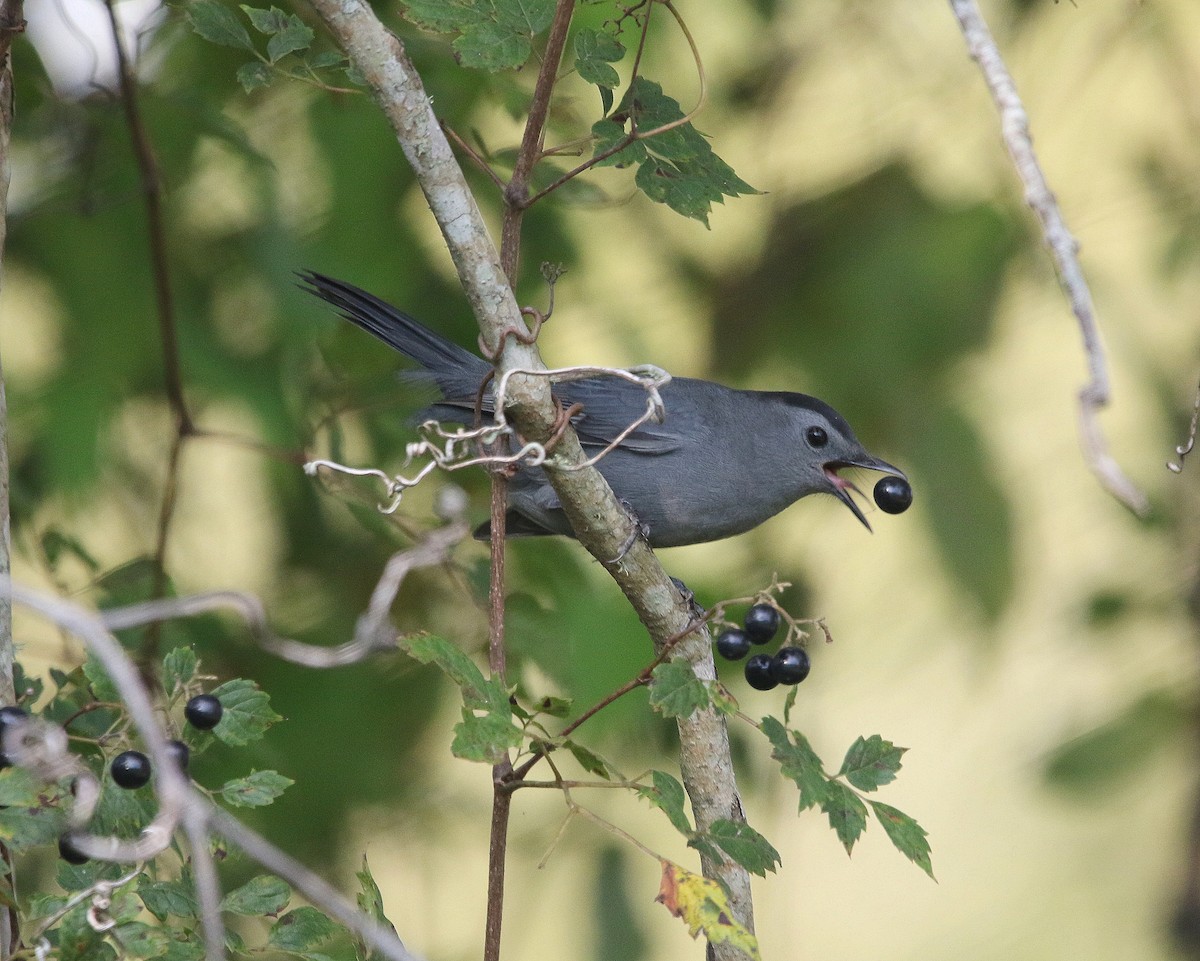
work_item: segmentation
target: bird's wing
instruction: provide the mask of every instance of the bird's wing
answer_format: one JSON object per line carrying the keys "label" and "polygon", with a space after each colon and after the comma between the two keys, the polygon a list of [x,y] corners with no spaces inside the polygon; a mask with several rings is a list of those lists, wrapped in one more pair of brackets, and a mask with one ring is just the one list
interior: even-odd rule
{"label": "bird's wing", "polygon": [[[649,395],[638,385],[616,378],[590,378],[585,380],[564,383],[555,387],[555,394],[567,405],[582,403],[584,408],[571,422],[585,448],[603,448],[612,443],[622,432],[645,414]],[[664,396],[668,417],[661,425],[651,420],[640,425],[620,442],[623,449],[649,455],[665,454],[682,446],[682,440],[677,430],[672,427],[670,397]],[[669,391],[669,386],[662,389],[665,396]]]}

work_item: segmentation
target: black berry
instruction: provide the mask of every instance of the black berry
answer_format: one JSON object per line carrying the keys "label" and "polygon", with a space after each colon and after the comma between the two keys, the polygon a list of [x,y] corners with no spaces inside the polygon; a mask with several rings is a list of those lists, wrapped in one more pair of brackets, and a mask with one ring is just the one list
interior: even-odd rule
{"label": "black berry", "polygon": [[765,644],[771,641],[777,632],[780,624],[780,614],[773,606],[763,603],[752,605],[748,610],[743,621],[745,631],[751,641],[756,644]]}
{"label": "black berry", "polygon": [[751,641],[745,631],[735,628],[731,628],[721,633],[718,637],[716,643],[717,652],[724,658],[733,661],[739,660],[747,655],[751,648]]}
{"label": "black berry", "polygon": [[74,865],[82,865],[88,861],[89,857],[77,848],[73,839],[73,835],[69,832],[60,836],[58,842],[58,848],[60,856],[64,861]]}
{"label": "black berry", "polygon": [[186,773],[189,765],[190,753],[189,749],[187,745],[177,740],[171,740],[167,742],[167,753],[177,765],[181,772]]}
{"label": "black berry", "polygon": [[21,708],[14,706],[0,707],[0,768],[11,766],[12,760],[3,752],[2,743],[3,731],[10,727],[24,722],[29,716],[27,712]]}
{"label": "black berry", "polygon": [[200,730],[210,730],[217,725],[223,715],[223,707],[219,699],[210,694],[201,694],[193,697],[185,704],[184,712],[186,720],[194,727]]}
{"label": "black berry", "polygon": [[147,756],[141,752],[130,750],[121,753],[113,759],[110,770],[114,783],[123,788],[134,789],[144,786],[150,779],[151,773],[151,765]]}
{"label": "black berry", "polygon": [[772,656],[765,654],[755,654],[746,661],[744,671],[746,679],[750,686],[758,690],[767,691],[777,686],[779,682],[772,673]]}
{"label": "black berry", "polygon": [[798,647],[782,647],[771,660],[771,674],[780,684],[793,685],[800,683],[808,676],[810,669],[810,660],[805,650]]}
{"label": "black berry", "polygon": [[913,493],[910,484],[903,478],[896,476],[884,476],[876,483],[873,491],[874,499],[878,507],[883,511],[890,514],[900,514],[907,510],[913,499]]}

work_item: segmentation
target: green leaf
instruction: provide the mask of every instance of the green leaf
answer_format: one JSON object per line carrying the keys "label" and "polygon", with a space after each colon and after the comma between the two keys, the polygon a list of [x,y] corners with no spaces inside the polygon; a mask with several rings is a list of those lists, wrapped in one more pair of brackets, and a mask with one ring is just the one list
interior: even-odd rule
{"label": "green leaf", "polygon": [[465,760],[494,764],[500,763],[507,756],[509,750],[520,745],[523,737],[522,732],[512,722],[510,715],[497,713],[475,714],[464,707],[462,721],[455,726],[451,750],[455,756]]}
{"label": "green leaf", "polygon": [[269,37],[267,48],[268,58],[272,64],[288,54],[308,48],[313,40],[313,31],[296,15],[286,13],[273,5],[269,10],[242,5],[242,9],[246,14],[257,31]]}
{"label": "green leaf", "polygon": [[619,74],[610,64],[621,60],[625,54],[625,48],[616,38],[606,32],[585,27],[576,34],[574,44],[576,59],[575,67],[581,78],[587,82],[609,90],[611,104],[611,90],[620,84]]}
{"label": "green leaf", "polygon": [[259,61],[255,60],[244,64],[237,70],[236,79],[246,93],[251,93],[255,90],[269,85],[273,78],[272,72],[268,66]]}
{"label": "green leaf", "polygon": [[[396,931],[384,911],[382,896],[370,870],[365,854],[362,863],[362,870],[356,874],[360,887],[360,892],[357,897],[357,903],[360,911],[386,928]],[[363,961],[383,961],[383,956],[356,937],[357,957]]]}
{"label": "green leaf", "polygon": [[131,921],[117,926],[112,932],[112,936],[128,957],[148,959],[161,957],[168,947],[168,933],[161,928],[137,921]]}
{"label": "green leaf", "polygon": [[652,770],[652,785],[638,787],[638,795],[663,811],[676,829],[686,836],[691,836],[693,832],[692,827],[684,808],[685,796],[684,788],[678,780],[662,771]]}
{"label": "green leaf", "polygon": [[139,878],[137,893],[148,911],[160,921],[165,921],[168,917],[193,918],[198,916],[197,902],[191,886],[179,880],[152,880],[145,874]]}
{"label": "green leaf", "polygon": [[438,32],[458,35],[453,44],[457,59],[465,66],[491,70],[514,69],[524,65],[532,50],[531,39],[549,27],[554,11],[554,0],[475,0],[471,2],[448,2],[444,0],[407,0],[406,15],[412,22]]}
{"label": "green leaf", "polygon": [[162,678],[163,687],[169,694],[186,685],[195,677],[198,667],[198,659],[193,649],[189,647],[179,647],[171,650],[163,657]]}
{"label": "green leaf", "polygon": [[829,790],[829,781],[824,773],[821,761],[812,749],[804,736],[798,732],[789,732],[775,717],[763,717],[761,728],[773,745],[772,757],[781,763],[781,773],[795,782],[800,790],[799,811],[822,804]]}
{"label": "green leaf", "polygon": [[828,817],[830,825],[849,854],[857,840],[865,829],[867,821],[867,809],[863,802],[854,791],[837,781],[828,781],[826,796],[821,804],[821,809]]}
{"label": "green leaf", "polygon": [[339,929],[335,922],[313,907],[303,906],[289,912],[278,919],[271,929],[268,936],[268,944],[276,949],[292,953],[303,954],[331,938]]}
{"label": "green leaf", "polygon": [[283,719],[269,707],[269,695],[260,689],[255,682],[245,679],[234,679],[220,685],[210,693],[221,701],[223,711],[221,719],[212,732],[223,743],[233,746],[244,746],[260,739],[268,728]]}
{"label": "green leaf", "polygon": [[27,769],[16,767],[5,767],[0,772],[0,807],[30,807],[38,804],[41,785]]}
{"label": "green leaf", "polygon": [[121,701],[120,694],[100,662],[93,653],[90,652],[82,667],[96,700],[113,703]]}
{"label": "green leaf", "polygon": [[721,819],[714,822],[705,836],[712,839],[729,857],[747,870],[759,876],[764,876],[769,871],[773,872],[781,862],[779,854],[764,837],[743,821]]}
{"label": "green leaf", "polygon": [[254,771],[246,777],[230,780],[220,788],[219,793],[224,800],[231,805],[241,807],[257,807],[269,805],[296,782],[272,770]]}
{"label": "green leaf", "polygon": [[[688,122],[679,123],[685,116],[677,101],[665,95],[660,85],[639,76],[625,93],[616,114],[630,116],[635,122],[647,155],[640,164],[635,180],[639,188],[652,200],[665,204],[683,215],[706,223],[713,202],[723,202],[724,197],[759,193],[736,175],[732,169],[712,151],[707,139]],[[614,143],[611,128],[605,128],[603,134],[609,143]],[[653,131],[672,124],[676,124],[659,133]],[[593,134],[601,139],[593,125]]]}
{"label": "green leaf", "polygon": [[[591,133],[594,140],[593,156],[598,156],[619,145],[627,138],[627,132],[622,124],[610,119],[604,119],[592,124]],[[621,167],[641,162],[647,155],[645,142],[636,140],[617,152],[598,162],[596,166],[614,166]]]}
{"label": "green leaf", "polygon": [[562,743],[562,747],[570,752],[585,771],[605,779],[610,779],[612,775],[618,773],[607,760],[575,741],[568,739]]}
{"label": "green leaf", "polygon": [[258,875],[240,887],[228,893],[221,903],[222,910],[245,916],[275,916],[285,909],[291,897],[291,890],[287,883],[277,877],[268,875]]}
{"label": "green leaf", "polygon": [[571,699],[547,696],[539,700],[536,706],[536,713],[562,719],[569,713],[573,703]]}
{"label": "green leaf", "polygon": [[100,570],[101,565],[77,538],[52,525],[44,531],[40,539],[40,547],[52,572],[56,571],[64,557],[73,557],[79,561],[94,575]]}
{"label": "green leaf", "polygon": [[908,750],[897,746],[877,735],[873,735],[867,739],[859,737],[849,749],[837,776],[844,776],[849,783],[860,790],[873,791],[893,781],[901,766],[901,757]]}
{"label": "green leaf", "polygon": [[689,717],[698,710],[708,708],[711,702],[706,684],[697,678],[689,662],[681,656],[676,656],[656,667],[652,673],[652,681],[650,685],[650,706],[666,717]]}
{"label": "green leaf", "polygon": [[934,878],[931,865],[931,850],[927,840],[927,834],[914,819],[895,808],[881,802],[871,800],[870,803],[875,815],[895,847],[911,861],[927,873],[930,878]]}
{"label": "green leaf", "polygon": [[459,687],[465,706],[473,710],[500,711],[508,712],[508,693],[496,684],[489,683],[474,662],[460,649],[444,639],[429,635],[418,635],[402,639],[402,645],[413,658],[423,664],[435,664]]}
{"label": "green leaf", "polygon": [[216,44],[253,51],[253,45],[247,31],[231,10],[214,0],[195,0],[186,6],[186,15],[195,32],[208,41]]}
{"label": "green leaf", "polygon": [[22,769],[8,768],[0,772],[0,797],[7,796],[13,799],[17,804],[0,809],[0,841],[13,848],[30,847],[55,841],[66,827],[66,815],[63,807],[68,795],[66,791],[55,786],[38,788],[34,786],[30,798],[31,777]]}

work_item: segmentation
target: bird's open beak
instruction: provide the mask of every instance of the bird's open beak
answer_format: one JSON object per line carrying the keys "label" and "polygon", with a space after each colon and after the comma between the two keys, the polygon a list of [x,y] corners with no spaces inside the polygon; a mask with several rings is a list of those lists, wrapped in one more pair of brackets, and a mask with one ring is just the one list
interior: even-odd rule
{"label": "bird's open beak", "polygon": [[908,480],[902,471],[890,464],[865,453],[862,458],[827,462],[822,468],[831,485],[831,492],[842,501],[868,530],[872,531],[871,526],[860,508],[851,496],[850,491],[854,491],[866,499],[867,495],[851,481],[838,475],[839,470],[846,467],[859,467],[879,471]]}

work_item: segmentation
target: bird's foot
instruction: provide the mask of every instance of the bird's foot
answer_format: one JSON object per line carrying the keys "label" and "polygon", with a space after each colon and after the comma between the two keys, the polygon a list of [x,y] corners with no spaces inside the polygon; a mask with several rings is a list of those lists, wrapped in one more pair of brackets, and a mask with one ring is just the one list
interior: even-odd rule
{"label": "bird's foot", "polygon": [[626,511],[632,522],[632,528],[630,533],[622,544],[615,558],[606,562],[606,566],[616,565],[621,562],[632,548],[639,537],[648,540],[649,534],[649,527],[642,522],[630,504],[621,498],[620,503]]}

